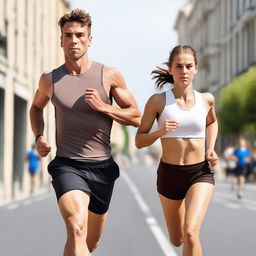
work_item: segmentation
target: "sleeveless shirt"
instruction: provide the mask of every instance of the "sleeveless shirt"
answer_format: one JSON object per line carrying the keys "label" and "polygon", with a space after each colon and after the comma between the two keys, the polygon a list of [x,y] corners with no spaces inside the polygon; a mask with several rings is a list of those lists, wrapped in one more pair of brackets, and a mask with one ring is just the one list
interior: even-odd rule
{"label": "sleeveless shirt", "polygon": [[179,123],[180,126],[174,131],[169,132],[160,138],[205,138],[206,136],[205,131],[206,133],[206,119],[207,113],[203,101],[201,94],[193,89],[194,94],[195,102],[193,107],[189,109],[184,109],[179,106],[176,102],[175,97],[171,89],[165,92],[166,96],[166,103],[164,108],[161,114],[158,119],[158,124],[159,128],[164,126],[164,120],[173,120]]}
{"label": "sleeveless shirt", "polygon": [[93,62],[90,68],[85,73],[77,75],[68,74],[64,64],[52,71],[53,93],[51,100],[55,108],[56,136],[57,151],[55,155],[63,157],[87,160],[94,160],[98,161],[107,159],[111,157],[110,136],[113,121],[111,118],[104,114],[91,108],[88,103],[85,102],[85,94],[86,88],[93,88],[97,90],[103,102],[109,104],[113,103],[104,90],[102,78],[104,65],[97,62]]}

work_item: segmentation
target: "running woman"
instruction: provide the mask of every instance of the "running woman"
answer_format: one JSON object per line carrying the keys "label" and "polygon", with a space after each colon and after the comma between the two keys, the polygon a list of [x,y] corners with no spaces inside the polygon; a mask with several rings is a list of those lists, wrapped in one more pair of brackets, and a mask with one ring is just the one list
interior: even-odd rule
{"label": "running woman", "polygon": [[[203,221],[214,190],[214,173],[210,167],[216,165],[218,158],[214,150],[218,127],[214,106],[214,98],[212,94],[208,93],[200,93],[192,89],[192,82],[194,77],[197,72],[197,58],[195,50],[189,46],[177,46],[171,52],[167,63],[166,61],[167,69],[159,68],[152,73],[158,87],[162,88],[164,84],[173,84],[167,91],[162,93],[153,95],[146,104],[142,120],[136,135],[136,147],[141,148],[151,146],[158,138],[161,138],[162,152],[161,160],[157,172],[157,187],[171,242],[176,246],[183,244],[183,256],[202,256],[202,250],[199,236],[201,225]],[[153,132],[150,131],[155,119],[158,121],[159,129]]]}
{"label": "running woman", "polygon": [[[140,113],[134,98],[127,88],[124,80],[117,70],[92,60],[88,56],[88,48],[91,43],[91,16],[83,10],[76,9],[60,18],[59,23],[61,34],[61,46],[64,52],[65,63],[50,72],[42,74],[39,83],[39,87],[35,95],[30,111],[31,125],[36,138],[36,146],[40,156],[45,157],[51,150],[44,132],[44,124],[43,111],[50,99],[55,107],[56,121],[56,139],[57,149],[56,156],[47,167],[52,179],[52,183],[56,193],[59,208],[65,223],[67,234],[67,240],[64,251],[64,256],[88,256],[97,246],[106,220],[114,183],[119,175],[119,168],[111,157],[110,134],[113,120],[123,125],[132,125],[136,127],[140,124]],[[114,98],[118,106],[112,106],[112,98]]]}

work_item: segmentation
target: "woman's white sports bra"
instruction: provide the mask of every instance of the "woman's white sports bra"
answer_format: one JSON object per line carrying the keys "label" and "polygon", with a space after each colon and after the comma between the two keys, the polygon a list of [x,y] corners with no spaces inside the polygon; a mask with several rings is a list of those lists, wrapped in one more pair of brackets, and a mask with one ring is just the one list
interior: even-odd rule
{"label": "woman's white sports bra", "polygon": [[203,99],[200,93],[194,90],[193,91],[194,93],[195,103],[193,107],[189,109],[184,109],[179,106],[176,102],[175,97],[171,89],[165,92],[166,96],[166,104],[161,114],[158,119],[158,125],[161,129],[164,125],[164,121],[168,120],[172,120],[178,122],[179,126],[175,131],[170,131],[165,135],[160,138],[206,138],[206,120],[207,112],[204,104]]}

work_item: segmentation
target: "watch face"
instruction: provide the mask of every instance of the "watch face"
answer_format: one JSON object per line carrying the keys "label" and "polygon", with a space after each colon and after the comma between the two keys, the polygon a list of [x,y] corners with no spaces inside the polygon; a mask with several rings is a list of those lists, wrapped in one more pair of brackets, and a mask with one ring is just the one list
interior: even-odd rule
{"label": "watch face", "polygon": [[37,142],[38,138],[42,136],[41,134],[38,134],[35,139],[35,145]]}

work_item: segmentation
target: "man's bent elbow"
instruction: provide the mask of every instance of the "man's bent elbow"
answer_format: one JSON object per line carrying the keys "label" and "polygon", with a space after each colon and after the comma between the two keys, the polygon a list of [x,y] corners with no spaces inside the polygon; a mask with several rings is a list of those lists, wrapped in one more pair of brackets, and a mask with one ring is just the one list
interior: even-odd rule
{"label": "man's bent elbow", "polygon": [[143,146],[139,144],[135,144],[137,149],[142,149],[143,147]]}
{"label": "man's bent elbow", "polygon": [[139,126],[141,122],[141,117],[140,116],[136,118],[135,118],[132,125],[135,127],[139,127]]}
{"label": "man's bent elbow", "polygon": [[130,125],[134,126],[135,127],[139,127],[139,126],[141,122],[141,114],[139,110],[134,108],[132,112],[133,112],[132,114],[132,118],[130,120]]}
{"label": "man's bent elbow", "polygon": [[119,122],[119,123],[126,126],[130,126],[139,127],[141,121],[141,117],[135,117],[128,120],[122,121]]}
{"label": "man's bent elbow", "polygon": [[137,137],[137,136],[136,134],[135,141],[135,146],[139,149],[143,148],[143,146]]}

